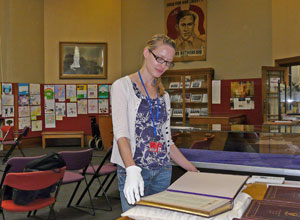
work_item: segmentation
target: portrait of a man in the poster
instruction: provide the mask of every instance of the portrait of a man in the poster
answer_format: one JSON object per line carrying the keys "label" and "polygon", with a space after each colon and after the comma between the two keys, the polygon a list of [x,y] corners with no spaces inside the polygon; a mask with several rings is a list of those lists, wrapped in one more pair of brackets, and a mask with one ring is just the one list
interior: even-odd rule
{"label": "portrait of a man in the poster", "polygon": [[205,4],[200,0],[200,5],[189,4],[188,1],[166,1],[165,7],[166,11],[166,34],[170,37],[175,40],[176,44],[176,48],[175,61],[203,60],[207,59],[206,58],[206,24],[205,19],[206,11]]}

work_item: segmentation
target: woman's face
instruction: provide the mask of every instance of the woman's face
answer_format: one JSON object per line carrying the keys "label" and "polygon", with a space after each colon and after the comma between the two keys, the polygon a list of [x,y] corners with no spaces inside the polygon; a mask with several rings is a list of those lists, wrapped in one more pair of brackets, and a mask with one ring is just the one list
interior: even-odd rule
{"label": "woman's face", "polygon": [[[146,47],[144,51],[145,61],[146,67],[151,74],[156,78],[160,77],[169,67],[167,64],[167,62],[173,62],[173,60],[175,53],[175,49],[170,46],[165,44],[159,46],[153,50],[152,49],[152,54],[151,51],[147,48]],[[156,60],[162,60],[162,59],[166,62],[161,63],[160,63]]]}

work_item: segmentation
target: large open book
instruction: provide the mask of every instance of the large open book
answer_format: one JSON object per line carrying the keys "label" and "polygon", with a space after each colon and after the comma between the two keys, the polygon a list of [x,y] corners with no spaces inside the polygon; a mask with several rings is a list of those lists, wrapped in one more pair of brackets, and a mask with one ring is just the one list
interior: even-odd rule
{"label": "large open book", "polygon": [[153,195],[142,197],[140,201],[136,204],[161,208],[193,214],[208,217],[213,216],[232,209],[233,200],[249,176],[234,175],[190,172],[187,172],[177,180],[165,191]]}

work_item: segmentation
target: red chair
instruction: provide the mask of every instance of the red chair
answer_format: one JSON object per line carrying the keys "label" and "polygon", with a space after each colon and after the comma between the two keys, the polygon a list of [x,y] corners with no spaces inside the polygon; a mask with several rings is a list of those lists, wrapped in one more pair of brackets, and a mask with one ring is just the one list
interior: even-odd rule
{"label": "red chair", "polygon": [[3,137],[1,138],[0,139],[0,144],[4,144],[3,143],[6,139],[9,133],[11,128],[13,127],[11,126],[2,126],[1,129]]}
{"label": "red chair", "polygon": [[[61,181],[62,181],[65,171],[65,167],[62,168],[55,171],[50,170],[48,171],[26,172],[22,173],[7,173],[5,177],[1,191],[2,195],[1,204],[1,210],[3,219],[5,220],[4,210],[12,212],[28,212],[35,211],[42,208],[49,206],[50,210],[49,214],[48,219],[52,216],[55,220],[54,204],[55,204]],[[8,186],[16,189],[23,190],[38,190],[46,188],[54,184],[57,184],[56,190],[53,195],[48,198],[38,198],[26,205],[19,205],[15,204],[13,200],[9,199],[5,200],[4,196],[6,187]]]}

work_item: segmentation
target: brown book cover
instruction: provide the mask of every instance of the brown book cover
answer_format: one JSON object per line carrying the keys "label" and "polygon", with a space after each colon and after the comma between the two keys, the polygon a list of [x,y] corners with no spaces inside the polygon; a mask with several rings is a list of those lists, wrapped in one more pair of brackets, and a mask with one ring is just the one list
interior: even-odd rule
{"label": "brown book cover", "polygon": [[265,195],[264,200],[273,201],[278,201],[292,203],[296,203],[300,205],[300,188],[294,187],[275,186],[269,186]]}
{"label": "brown book cover", "polygon": [[300,205],[299,205],[295,203],[285,203],[276,201],[258,200],[253,200],[244,214],[242,218],[242,220],[300,220]]}

